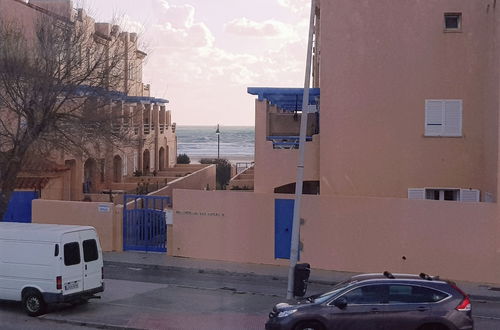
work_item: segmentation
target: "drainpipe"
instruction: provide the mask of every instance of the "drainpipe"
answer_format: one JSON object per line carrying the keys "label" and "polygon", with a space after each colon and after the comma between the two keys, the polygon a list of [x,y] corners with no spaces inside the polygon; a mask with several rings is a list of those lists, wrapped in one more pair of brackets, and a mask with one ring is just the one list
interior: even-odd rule
{"label": "drainpipe", "polygon": [[305,79],[303,96],[299,143],[299,157],[297,167],[297,176],[295,194],[291,247],[290,258],[290,265],[288,279],[287,295],[286,299],[293,299],[294,269],[298,261],[300,232],[300,211],[304,171],[305,148],[307,124],[309,109],[309,91],[311,75],[312,55],[312,50],[314,31],[314,24],[316,0],[311,0],[311,8],[310,21],[309,36],[307,54]]}

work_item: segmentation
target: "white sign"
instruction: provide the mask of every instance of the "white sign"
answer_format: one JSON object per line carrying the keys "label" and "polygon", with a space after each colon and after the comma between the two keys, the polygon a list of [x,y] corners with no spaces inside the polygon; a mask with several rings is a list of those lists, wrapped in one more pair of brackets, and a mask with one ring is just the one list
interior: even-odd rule
{"label": "white sign", "polygon": [[98,211],[102,213],[106,213],[110,212],[110,206],[102,204],[98,206]]}
{"label": "white sign", "polygon": [[173,211],[171,210],[164,209],[166,210],[164,210],[165,214],[166,224],[169,225],[173,225]]}

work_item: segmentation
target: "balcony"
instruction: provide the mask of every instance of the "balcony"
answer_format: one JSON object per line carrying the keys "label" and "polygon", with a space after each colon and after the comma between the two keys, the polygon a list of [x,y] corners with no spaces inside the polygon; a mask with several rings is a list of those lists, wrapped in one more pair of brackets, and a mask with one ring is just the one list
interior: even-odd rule
{"label": "balcony", "polygon": [[[273,149],[298,149],[299,147],[299,136],[268,136],[266,141],[272,141],[273,143]],[[312,136],[307,136],[306,138],[306,142],[308,142],[312,141]]]}

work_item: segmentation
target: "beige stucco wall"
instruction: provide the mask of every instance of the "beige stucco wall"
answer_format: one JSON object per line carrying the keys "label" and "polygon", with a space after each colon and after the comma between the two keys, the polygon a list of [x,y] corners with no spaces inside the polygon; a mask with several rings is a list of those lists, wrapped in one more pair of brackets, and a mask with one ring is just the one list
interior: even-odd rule
{"label": "beige stucco wall", "polygon": [[111,203],[81,202],[53,201],[37,199],[32,202],[32,223],[39,223],[73,225],[84,225],[93,226],[98,233],[103,251],[121,251],[123,247],[122,240],[122,207]]}
{"label": "beige stucco wall", "polygon": [[[201,168],[195,165],[193,168],[193,172],[187,176],[179,178],[169,182],[167,186],[157,191],[148,195],[155,196],[169,196],[173,197],[173,190],[176,189],[211,190],[216,188],[216,165],[203,165],[206,166]],[[187,169],[189,165],[182,167]],[[172,197],[172,202],[176,201]]]}
{"label": "beige stucco wall", "polygon": [[[498,19],[500,11],[487,0],[437,0],[415,1],[385,0],[375,1],[332,0],[321,2],[321,135],[322,145],[320,157],[321,193],[334,195],[405,197],[409,187],[446,187],[473,188],[496,195],[497,186],[498,122]],[[463,99],[463,136],[459,138],[440,138],[424,137],[424,105],[426,99]],[[461,12],[463,16],[462,33],[443,33],[444,12]]]}
{"label": "beige stucco wall", "polygon": [[[497,204],[490,204],[425,201],[389,198],[369,198],[318,196],[303,196],[302,216],[306,221],[301,230],[301,238],[304,244],[302,260],[310,263],[315,268],[362,272],[380,272],[385,270],[414,273],[426,272],[460,280],[500,283],[500,227]],[[291,196],[268,194],[219,191],[214,192],[174,190],[173,254],[177,256],[243,262],[286,265],[287,261],[274,259],[274,198],[287,198]]]}

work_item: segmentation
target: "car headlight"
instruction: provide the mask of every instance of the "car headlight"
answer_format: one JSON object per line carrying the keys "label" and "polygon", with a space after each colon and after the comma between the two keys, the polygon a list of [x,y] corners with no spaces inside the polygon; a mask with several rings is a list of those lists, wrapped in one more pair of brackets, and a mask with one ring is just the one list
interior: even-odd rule
{"label": "car headlight", "polygon": [[298,311],[296,310],[298,309],[294,309],[290,310],[287,310],[279,312],[277,316],[279,318],[283,318],[288,316]]}

